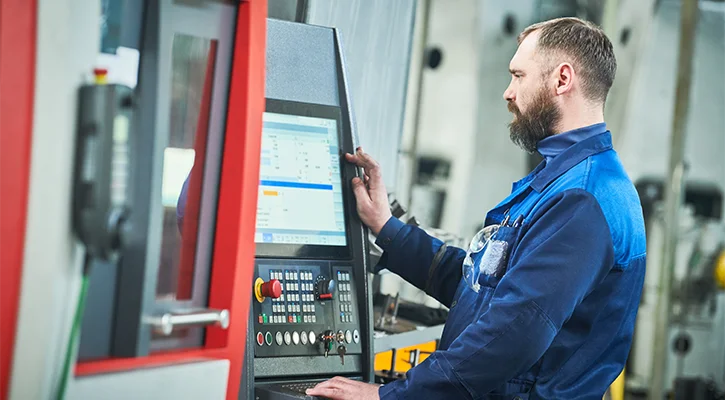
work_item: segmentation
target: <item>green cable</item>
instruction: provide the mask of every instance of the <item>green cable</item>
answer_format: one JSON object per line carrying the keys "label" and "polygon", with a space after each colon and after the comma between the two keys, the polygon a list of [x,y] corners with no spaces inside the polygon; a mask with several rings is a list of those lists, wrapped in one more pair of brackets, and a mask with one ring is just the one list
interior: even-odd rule
{"label": "green cable", "polygon": [[64,400],[67,385],[69,378],[69,374],[76,342],[79,335],[84,312],[86,296],[89,282],[89,277],[87,273],[84,273],[77,305],[73,321],[72,329],[70,335],[66,351],[60,385],[57,394],[57,400]]}

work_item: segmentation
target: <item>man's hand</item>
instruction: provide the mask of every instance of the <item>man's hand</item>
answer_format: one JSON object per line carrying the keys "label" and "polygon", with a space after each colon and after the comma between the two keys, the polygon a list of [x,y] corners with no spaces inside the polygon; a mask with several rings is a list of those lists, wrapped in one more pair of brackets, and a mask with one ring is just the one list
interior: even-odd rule
{"label": "man's hand", "polygon": [[352,183],[353,189],[356,199],[358,213],[362,222],[377,236],[391,215],[387,192],[382,177],[379,164],[367,154],[359,146],[355,155],[349,154],[345,154],[346,160],[364,169],[364,182],[358,177],[353,178]]}
{"label": "man's hand", "polygon": [[380,385],[366,383],[339,377],[335,377],[319,384],[313,388],[307,390],[306,393],[309,396],[318,396],[335,400],[379,400],[378,390]]}

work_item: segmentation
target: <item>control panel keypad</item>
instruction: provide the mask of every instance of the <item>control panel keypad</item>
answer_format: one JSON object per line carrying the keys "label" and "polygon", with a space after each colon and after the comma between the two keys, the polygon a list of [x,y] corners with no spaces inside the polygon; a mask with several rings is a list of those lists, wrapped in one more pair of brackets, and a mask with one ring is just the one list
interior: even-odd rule
{"label": "control panel keypad", "polygon": [[353,322],[353,318],[352,287],[352,280],[349,272],[337,271],[337,276],[339,295],[339,321],[343,323],[349,323]]}
{"label": "control panel keypad", "polygon": [[282,295],[276,299],[272,299],[272,315],[268,316],[265,314],[259,316],[260,323],[265,324],[285,324],[316,323],[317,321],[313,280],[314,276],[312,271],[306,270],[275,269],[269,271],[269,279],[275,279],[281,282],[282,288]]}
{"label": "control panel keypad", "polygon": [[343,362],[347,356],[361,354],[360,328],[359,324],[355,280],[351,266],[334,263],[302,262],[298,263],[271,261],[257,264],[257,281],[266,286],[254,289],[263,293],[262,299],[254,302],[255,325],[250,338],[254,346],[255,357],[323,356],[326,352]]}

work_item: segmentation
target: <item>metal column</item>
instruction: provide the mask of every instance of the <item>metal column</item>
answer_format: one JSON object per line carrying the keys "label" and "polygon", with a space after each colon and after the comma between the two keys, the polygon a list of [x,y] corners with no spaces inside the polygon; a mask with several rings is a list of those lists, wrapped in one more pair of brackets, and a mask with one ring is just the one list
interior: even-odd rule
{"label": "metal column", "polygon": [[676,92],[667,186],[665,196],[665,241],[663,247],[663,260],[658,291],[655,326],[654,349],[650,398],[660,400],[664,398],[666,384],[665,380],[667,368],[668,340],[668,331],[671,309],[670,300],[676,255],[677,237],[681,204],[682,205],[685,167],[684,162],[685,130],[688,115],[696,30],[699,9],[697,0],[683,0],[681,8],[681,25]]}

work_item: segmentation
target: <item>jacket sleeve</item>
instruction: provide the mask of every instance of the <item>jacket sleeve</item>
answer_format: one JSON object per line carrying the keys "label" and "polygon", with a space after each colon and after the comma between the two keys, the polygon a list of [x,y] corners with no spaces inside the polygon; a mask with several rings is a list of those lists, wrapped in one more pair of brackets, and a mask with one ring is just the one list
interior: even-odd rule
{"label": "jacket sleeve", "polygon": [[380,390],[381,399],[402,398],[445,398],[455,393],[461,398],[477,398],[499,387],[514,377],[532,367],[544,354],[563,325],[583,299],[606,275],[613,266],[614,252],[608,224],[595,198],[583,190],[574,189],[560,193],[541,206],[532,218],[518,245],[513,251],[508,270],[493,290],[490,307],[463,331],[446,351],[437,351],[422,363],[408,372],[407,379],[383,386]]}
{"label": "jacket sleeve", "polygon": [[441,241],[428,235],[425,231],[417,227],[405,224],[396,218],[391,217],[378,235],[376,242],[384,251],[377,267],[378,270],[385,268],[399,275],[407,281],[433,297],[449,308],[462,275],[461,267],[467,253],[461,249],[453,247],[448,247]]}

